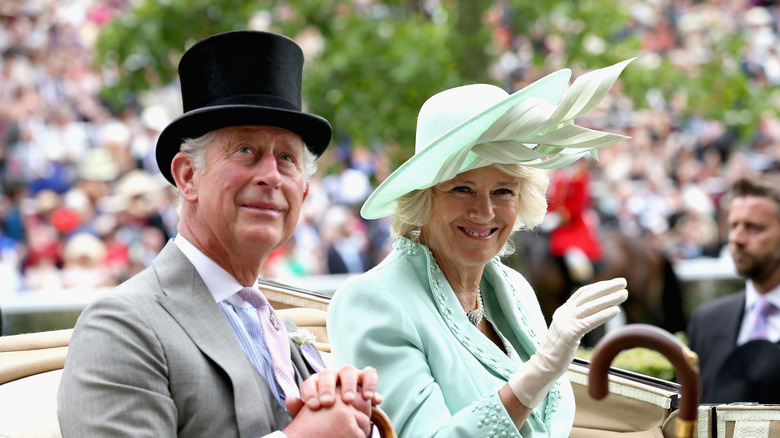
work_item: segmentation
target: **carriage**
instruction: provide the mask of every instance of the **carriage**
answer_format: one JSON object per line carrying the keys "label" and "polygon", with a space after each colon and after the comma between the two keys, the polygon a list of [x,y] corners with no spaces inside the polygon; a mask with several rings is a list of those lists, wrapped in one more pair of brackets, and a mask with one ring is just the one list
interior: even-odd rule
{"label": "carriage", "polygon": [[[567,372],[574,389],[577,407],[571,438],[592,438],[697,437],[704,438],[771,437],[780,435],[780,406],[748,404],[702,405],[698,403],[698,371],[695,355],[667,331],[650,325],[632,324],[608,334],[598,344],[591,360],[575,359]],[[42,438],[61,437],[56,415],[56,394],[70,338],[71,329],[51,331],[0,337],[0,438]],[[280,314],[313,333],[317,339],[316,345],[327,361],[330,351],[325,323],[330,294],[267,281],[262,286],[263,291]],[[676,368],[679,384],[611,367],[612,360],[620,351],[634,347],[651,348],[665,355]],[[395,434],[391,423],[380,409],[375,409],[372,418],[381,436],[389,437]]]}

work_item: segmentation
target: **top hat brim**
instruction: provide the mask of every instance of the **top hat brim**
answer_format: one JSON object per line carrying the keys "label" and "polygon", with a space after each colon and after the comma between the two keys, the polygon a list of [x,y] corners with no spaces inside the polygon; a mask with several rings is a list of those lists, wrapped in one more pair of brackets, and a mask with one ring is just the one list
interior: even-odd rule
{"label": "top hat brim", "polygon": [[318,158],[331,142],[332,130],[330,123],[325,119],[317,115],[284,109],[242,104],[203,107],[190,111],[173,120],[160,134],[157,142],[156,157],[160,172],[172,185],[177,186],[171,172],[171,162],[185,139],[196,138],[209,132],[225,127],[250,125],[279,127],[300,135],[309,150]]}
{"label": "top hat brim", "polygon": [[716,376],[716,383],[712,394],[708,396],[708,403],[756,402],[762,404],[780,404],[780,369],[777,365],[780,360],[780,345],[764,340],[754,340],[746,343],[734,349],[720,367]]}

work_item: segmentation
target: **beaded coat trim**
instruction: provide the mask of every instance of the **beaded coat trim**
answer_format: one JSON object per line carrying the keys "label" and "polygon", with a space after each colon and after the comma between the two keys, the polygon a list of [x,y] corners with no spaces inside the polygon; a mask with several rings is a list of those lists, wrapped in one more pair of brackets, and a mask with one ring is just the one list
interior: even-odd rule
{"label": "beaded coat trim", "polygon": [[[422,256],[426,258],[429,283],[437,308],[454,336],[483,364],[496,372],[508,381],[510,377],[517,369],[516,365],[512,367],[501,365],[498,360],[476,344],[468,332],[472,330],[477,330],[470,322],[462,308],[455,312],[447,303],[449,294],[457,301],[453,291],[429,249],[424,245],[406,238],[398,237],[393,245],[394,250],[404,252],[411,256]],[[497,273],[501,274],[501,283],[511,295],[523,328],[533,344],[534,350],[540,345],[540,340],[530,324],[527,316],[518,299],[514,286],[509,280],[506,266],[502,263],[498,257],[494,257],[489,263]],[[544,424],[548,431],[551,426],[553,415],[557,410],[562,396],[560,388],[560,380],[556,380],[548,393],[546,406],[543,413],[538,409],[532,410],[532,415],[539,424]],[[528,351],[529,356],[534,352]]]}

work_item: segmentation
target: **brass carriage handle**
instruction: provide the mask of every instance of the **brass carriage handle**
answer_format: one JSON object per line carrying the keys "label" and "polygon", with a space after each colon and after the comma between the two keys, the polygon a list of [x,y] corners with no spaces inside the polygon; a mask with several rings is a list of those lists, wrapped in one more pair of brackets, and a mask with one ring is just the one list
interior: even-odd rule
{"label": "brass carriage handle", "polygon": [[679,410],[675,425],[675,436],[679,438],[687,438],[692,436],[696,426],[699,401],[700,384],[698,356],[669,332],[654,326],[645,324],[630,324],[621,328],[608,333],[597,344],[594,350],[589,369],[588,386],[588,392],[594,399],[603,399],[608,393],[608,375],[610,365],[617,354],[627,348],[642,347],[656,350],[667,358],[674,366],[681,389],[681,397]]}

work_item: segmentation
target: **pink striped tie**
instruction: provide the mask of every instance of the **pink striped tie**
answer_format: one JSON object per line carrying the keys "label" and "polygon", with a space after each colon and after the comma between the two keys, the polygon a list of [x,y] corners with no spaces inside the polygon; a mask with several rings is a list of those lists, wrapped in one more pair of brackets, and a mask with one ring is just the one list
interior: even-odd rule
{"label": "pink striped tie", "polygon": [[257,309],[258,314],[262,329],[263,339],[270,353],[276,378],[286,397],[300,397],[299,389],[296,383],[294,370],[291,359],[290,341],[286,329],[264,295],[254,288],[246,287],[237,293],[243,299]]}
{"label": "pink striped tie", "polygon": [[768,339],[768,316],[778,309],[768,300],[760,297],[756,302],[753,310],[756,316],[755,323],[748,338],[749,340]]}

